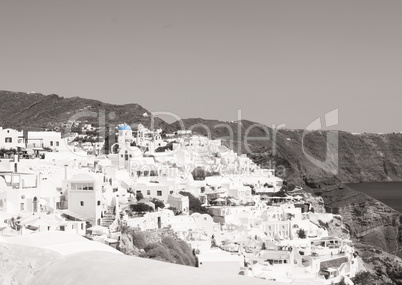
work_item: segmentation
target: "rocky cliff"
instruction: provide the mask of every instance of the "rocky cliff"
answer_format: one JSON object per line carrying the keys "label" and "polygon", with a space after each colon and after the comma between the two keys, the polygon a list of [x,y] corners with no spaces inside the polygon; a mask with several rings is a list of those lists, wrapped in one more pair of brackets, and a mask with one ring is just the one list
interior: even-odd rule
{"label": "rocky cliff", "polygon": [[354,241],[371,245],[378,247],[385,251],[402,257],[402,234],[401,217],[400,213],[371,197],[363,193],[355,191],[345,186],[341,188],[334,186],[329,186],[316,189],[314,189],[315,193],[323,198],[327,211],[341,214],[350,234]]}
{"label": "rocky cliff", "polygon": [[[246,120],[235,122],[226,122],[214,120],[197,119],[184,119],[182,122],[185,128],[213,138],[220,138],[226,146],[240,153],[246,153],[257,163],[267,168],[275,167],[279,175],[291,181],[313,185],[322,182],[333,184],[339,182],[402,181],[402,133],[382,134],[356,134],[340,131],[335,132],[337,147],[328,141],[329,131],[323,131],[319,130],[305,133],[304,130],[272,129],[258,123]],[[325,162],[328,156],[328,163],[335,172],[329,172],[312,162],[312,160]],[[170,125],[170,129],[177,129],[181,127],[181,122],[176,122]]]}

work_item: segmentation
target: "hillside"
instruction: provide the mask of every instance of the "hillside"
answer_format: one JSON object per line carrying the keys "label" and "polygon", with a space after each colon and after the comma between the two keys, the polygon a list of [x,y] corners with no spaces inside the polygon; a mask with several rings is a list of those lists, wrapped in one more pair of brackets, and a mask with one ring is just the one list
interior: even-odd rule
{"label": "hillside", "polygon": [[[328,183],[348,182],[397,181],[402,181],[402,133],[386,134],[353,134],[341,131],[338,132],[338,173],[334,175],[321,169],[311,162],[303,151],[303,146],[306,153],[318,160],[325,161],[327,153],[327,131],[316,131],[309,133],[303,138],[303,130],[294,130],[282,129],[275,131],[269,128],[250,121],[244,120],[240,122],[224,122],[215,120],[193,119],[184,119],[183,123],[187,129],[193,126],[193,130],[205,135],[209,135],[213,138],[223,138],[225,144],[239,153],[247,153],[257,163],[268,168],[277,167],[277,173],[288,180],[298,183],[305,183],[312,186],[324,181]],[[175,128],[180,127],[180,123],[176,122],[170,125]],[[332,148],[329,153],[333,155],[337,153]],[[249,139],[244,139],[246,132]],[[229,141],[229,137],[234,138]]]}
{"label": "hillside", "polygon": [[[333,184],[339,182],[402,181],[402,134],[398,133],[390,134],[354,134],[338,131],[338,173],[334,175],[321,169],[311,162],[309,158],[304,154],[303,149],[316,160],[324,161],[326,157],[327,131],[315,131],[308,134],[303,138],[303,130],[295,130],[281,129],[277,131],[251,121],[245,120],[238,122],[227,122],[197,118],[182,120],[184,127],[200,134],[208,135],[212,138],[221,138],[224,144],[239,153],[247,153],[256,163],[268,168],[276,168],[279,176],[299,184],[306,184],[313,187],[322,182]],[[106,126],[115,126],[124,122],[133,125],[141,123],[149,128],[151,121],[150,116],[143,116],[144,113],[151,114],[148,110],[137,104],[115,105],[93,100],[76,97],[72,98],[64,98],[54,94],[45,96],[37,93],[28,93],[5,91],[0,91],[0,126],[28,130],[34,130],[53,129],[58,126],[62,132],[66,130],[65,124],[70,121],[86,121],[99,124],[99,115],[104,110]],[[156,117],[154,127],[161,127],[168,133],[182,128],[181,124],[177,122],[170,124]],[[81,115],[86,113],[94,114],[95,117]],[[331,155],[337,154],[331,149]],[[108,116],[113,112],[115,116]],[[248,140],[244,140],[246,133]]]}
{"label": "hillside", "polygon": [[[0,125],[4,128],[8,127],[20,130],[36,130],[53,129],[58,126],[64,132],[64,125],[69,121],[88,121],[88,123],[99,124],[99,117],[100,111],[104,111],[107,125],[116,125],[125,122],[131,125],[141,123],[149,128],[150,124],[150,116],[144,118],[143,113],[151,114],[148,110],[137,104],[116,105],[104,103],[96,100],[86,99],[78,97],[66,98],[54,94],[46,96],[38,93],[29,93],[5,91],[0,91],[0,107],[2,111],[0,114]],[[155,127],[162,127],[167,124],[159,119],[155,119]],[[95,116],[90,113],[91,111]]]}

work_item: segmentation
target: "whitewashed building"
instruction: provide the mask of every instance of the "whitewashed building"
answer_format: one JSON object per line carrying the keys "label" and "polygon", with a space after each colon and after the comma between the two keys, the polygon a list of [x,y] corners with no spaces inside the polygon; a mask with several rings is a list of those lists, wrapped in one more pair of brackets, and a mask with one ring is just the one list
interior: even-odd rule
{"label": "whitewashed building", "polygon": [[42,147],[50,148],[54,150],[59,150],[61,146],[61,132],[47,131],[45,132],[28,132],[27,146],[30,148],[44,148]]}
{"label": "whitewashed building", "polygon": [[0,148],[9,149],[17,149],[17,147],[25,147],[25,142],[23,134],[23,131],[19,131],[12,129],[8,128],[4,129],[0,126]]}

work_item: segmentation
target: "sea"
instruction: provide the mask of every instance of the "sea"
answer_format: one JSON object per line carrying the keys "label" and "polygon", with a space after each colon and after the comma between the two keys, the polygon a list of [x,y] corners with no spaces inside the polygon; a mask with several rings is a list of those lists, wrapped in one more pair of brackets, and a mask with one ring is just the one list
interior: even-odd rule
{"label": "sea", "polygon": [[402,182],[366,182],[364,183],[350,183],[346,185],[355,190],[362,192],[371,196],[394,209],[402,213]]}

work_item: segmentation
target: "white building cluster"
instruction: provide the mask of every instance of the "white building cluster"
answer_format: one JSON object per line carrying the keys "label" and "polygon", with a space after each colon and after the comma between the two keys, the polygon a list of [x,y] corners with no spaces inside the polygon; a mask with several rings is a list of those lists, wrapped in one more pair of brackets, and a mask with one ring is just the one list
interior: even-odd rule
{"label": "white building cluster", "polygon": [[[41,157],[26,158],[15,155],[10,159],[0,159],[0,222],[0,234],[9,235],[28,234],[39,231],[68,231],[81,235],[91,234],[92,238],[112,245],[118,243],[121,227],[127,226],[146,231],[169,227],[192,246],[198,255],[200,270],[220,270],[252,277],[281,281],[294,284],[335,284],[343,280],[351,284],[350,278],[357,272],[357,258],[349,240],[329,236],[327,229],[319,224],[316,220],[332,220],[334,215],[312,213],[310,204],[305,196],[280,193],[284,181],[275,175],[275,170],[261,169],[246,156],[237,154],[222,144],[221,140],[212,140],[188,131],[180,131],[162,137],[162,130],[152,131],[141,125],[134,132],[129,125],[123,124],[118,128],[118,143],[112,146],[108,155],[91,156],[73,151],[58,132],[29,132],[25,143],[23,133],[9,129],[0,129],[0,144],[8,144],[5,148],[23,147],[34,150],[48,148],[56,150]],[[193,196],[199,199],[211,215],[204,213],[191,213],[190,202]]]}

